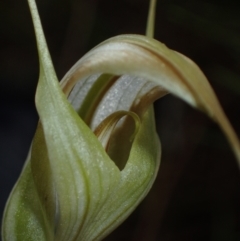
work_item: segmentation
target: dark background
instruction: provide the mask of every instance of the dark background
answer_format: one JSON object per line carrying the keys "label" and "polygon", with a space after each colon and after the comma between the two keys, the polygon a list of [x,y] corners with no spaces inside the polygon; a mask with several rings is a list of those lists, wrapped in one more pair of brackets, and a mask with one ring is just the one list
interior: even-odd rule
{"label": "dark background", "polygon": [[[162,162],[157,180],[148,196],[126,222],[110,235],[106,240],[153,241],[196,241],[200,240],[223,241],[240,241],[240,173],[233,154],[225,138],[216,124],[204,115],[188,106],[180,100],[168,95],[155,103],[157,129],[162,142]],[[164,43],[169,47],[182,53],[194,60],[207,76],[236,132],[240,137],[240,8],[237,0],[160,0],[157,6],[156,31],[155,38]],[[32,23],[26,0],[0,0],[0,141],[0,216],[2,216],[4,205],[11,189],[16,181],[27,154],[36,126],[38,118],[34,105],[34,95],[38,77],[38,60]],[[148,9],[148,0],[37,0],[39,9],[49,47],[59,79],[83,54],[102,41],[118,34],[131,33],[144,34]]]}

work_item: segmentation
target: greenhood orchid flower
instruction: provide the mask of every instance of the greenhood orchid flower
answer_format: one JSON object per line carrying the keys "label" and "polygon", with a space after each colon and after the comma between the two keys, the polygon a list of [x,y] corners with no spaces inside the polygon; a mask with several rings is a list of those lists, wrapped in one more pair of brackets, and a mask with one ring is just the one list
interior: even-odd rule
{"label": "greenhood orchid flower", "polygon": [[40,75],[36,93],[36,105],[40,120],[23,170],[10,196],[5,209],[2,232],[3,240],[8,241],[22,240],[31,241],[56,240],[61,241],[82,240],[86,241],[101,240],[126,219],[146,195],[154,182],[160,163],[160,143],[155,128],[153,108],[153,102],[168,92],[182,99],[192,106],[203,111],[219,124],[229,141],[240,166],[240,146],[237,137],[223,112],[215,95],[206,78],[200,70],[190,59],[168,48],[151,37],[153,30],[152,26],[153,12],[155,1],[152,1],[147,36],[135,35],[123,35],[111,38],[100,44],[90,51],[74,65],[59,83],[54,70],[47,46],[34,0],[28,0],[33,20],[37,41],[40,66]]}

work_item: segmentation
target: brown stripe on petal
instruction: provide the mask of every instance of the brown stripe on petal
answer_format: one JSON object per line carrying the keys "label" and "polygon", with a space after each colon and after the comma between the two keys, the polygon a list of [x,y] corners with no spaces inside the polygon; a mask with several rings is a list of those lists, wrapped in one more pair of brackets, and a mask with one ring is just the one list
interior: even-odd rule
{"label": "brown stripe on petal", "polygon": [[151,89],[151,90],[144,94],[137,97],[130,110],[136,113],[141,119],[142,117],[151,104],[152,104],[158,99],[164,96],[169,93],[169,92],[159,86],[156,86]]}
{"label": "brown stripe on petal", "polygon": [[[160,60],[161,64],[162,64],[166,67],[166,71],[169,76],[173,76],[173,81],[177,76],[177,79],[181,81],[183,84],[183,88],[187,89],[190,94],[191,92],[191,94],[195,100],[197,105],[196,107],[200,109],[206,109],[203,105],[201,100],[198,95],[195,88],[187,81],[186,82],[186,78],[181,70],[180,70],[170,61],[151,49],[139,44],[136,43],[134,44],[142,48],[146,51]],[[169,92],[171,92],[171,90],[166,90]],[[128,42],[127,40],[126,42]],[[130,41],[129,43],[131,43]]]}

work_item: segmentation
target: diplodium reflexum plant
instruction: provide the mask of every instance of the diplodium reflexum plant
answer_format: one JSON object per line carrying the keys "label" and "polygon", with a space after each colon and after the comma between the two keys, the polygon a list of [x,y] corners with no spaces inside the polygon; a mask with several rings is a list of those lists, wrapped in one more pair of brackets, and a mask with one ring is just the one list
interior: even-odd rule
{"label": "diplodium reflexum plant", "polygon": [[3,219],[2,234],[4,241],[39,241],[48,241],[52,240],[61,241],[83,241],[101,240],[124,221],[147,194],[153,183],[159,167],[161,150],[159,140],[155,128],[153,108],[153,102],[168,92],[182,99],[192,106],[204,112],[219,124],[226,136],[235,154],[238,164],[240,164],[240,146],[237,137],[223,112],[215,95],[206,78],[197,66],[191,60],[179,53],[169,49],[163,44],[152,38],[153,33],[155,1],[151,1],[147,31],[147,36],[135,35],[122,35],[111,38],[98,45],[84,56],[72,67],[59,84],[49,53],[40,21],[35,1],[28,0],[34,25],[36,35],[40,66],[40,75],[36,93],[36,106],[40,118],[30,151],[22,172],[7,202]]}

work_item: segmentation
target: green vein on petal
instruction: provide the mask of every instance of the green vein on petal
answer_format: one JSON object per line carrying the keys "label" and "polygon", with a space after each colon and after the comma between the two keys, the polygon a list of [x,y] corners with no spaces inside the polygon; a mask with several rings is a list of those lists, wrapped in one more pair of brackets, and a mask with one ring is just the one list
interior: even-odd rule
{"label": "green vein on petal", "polygon": [[21,175],[18,181],[15,185],[11,193],[9,198],[4,212],[2,232],[3,240],[10,241],[20,241],[24,240],[29,241],[34,241],[53,240],[53,236],[52,232],[51,227],[47,226],[46,218],[42,211],[41,206],[33,179],[31,168],[30,160],[31,150],[22,171]]}

